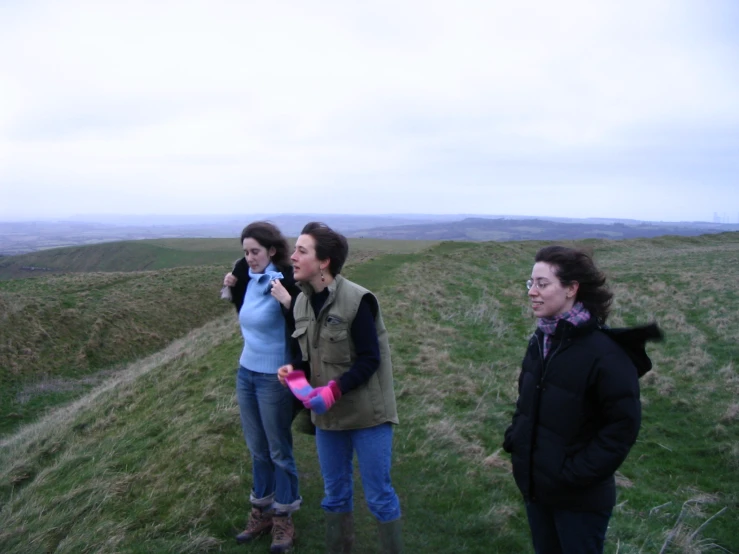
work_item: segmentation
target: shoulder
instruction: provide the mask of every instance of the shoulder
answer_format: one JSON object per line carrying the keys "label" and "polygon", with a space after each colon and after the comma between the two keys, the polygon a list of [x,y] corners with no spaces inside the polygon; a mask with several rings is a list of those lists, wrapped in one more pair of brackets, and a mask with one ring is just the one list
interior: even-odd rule
{"label": "shoulder", "polygon": [[292,266],[289,265],[283,268],[278,268],[283,275],[283,280],[282,278],[283,285],[287,288],[293,287],[297,286],[296,282],[294,278],[294,272]]}
{"label": "shoulder", "polygon": [[337,293],[347,300],[355,309],[359,309],[359,305],[366,305],[375,316],[379,308],[379,303],[374,293],[352,281],[342,278],[337,290]]}
{"label": "shoulder", "polygon": [[243,257],[235,262],[232,272],[234,276],[235,276],[240,280],[249,279],[248,266],[245,259]]}
{"label": "shoulder", "polygon": [[605,374],[624,376],[628,375],[632,376],[632,371],[623,371],[628,368],[633,369],[633,378],[638,379],[636,368],[627,352],[612,338],[607,334],[599,330],[595,330],[588,335],[583,345],[587,352],[594,360],[598,369]]}

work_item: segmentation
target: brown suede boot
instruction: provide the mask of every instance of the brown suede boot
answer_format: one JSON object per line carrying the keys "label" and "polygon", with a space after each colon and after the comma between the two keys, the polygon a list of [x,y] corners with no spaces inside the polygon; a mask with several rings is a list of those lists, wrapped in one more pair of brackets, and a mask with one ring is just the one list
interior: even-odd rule
{"label": "brown suede boot", "polygon": [[339,513],[332,513],[326,512],[326,545],[328,554],[351,554],[354,543],[354,525],[353,512]]}
{"label": "brown suede boot", "polygon": [[250,541],[270,531],[273,525],[273,516],[271,512],[266,512],[257,507],[253,507],[246,525],[246,529],[236,536],[237,543],[242,544]]}
{"label": "brown suede boot", "polygon": [[272,541],[270,549],[270,553],[281,553],[288,552],[292,547],[296,538],[296,534],[292,518],[288,514],[273,515],[272,537]]}

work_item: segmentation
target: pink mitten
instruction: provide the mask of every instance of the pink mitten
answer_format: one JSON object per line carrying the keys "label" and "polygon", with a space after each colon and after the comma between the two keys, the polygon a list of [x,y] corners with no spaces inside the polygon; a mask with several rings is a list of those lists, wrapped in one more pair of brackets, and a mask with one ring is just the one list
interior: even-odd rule
{"label": "pink mitten", "polygon": [[310,397],[310,395],[314,390],[307,381],[304,371],[296,370],[289,373],[285,378],[286,383],[296,398],[302,401],[307,401]]}
{"label": "pink mitten", "polygon": [[308,399],[303,401],[304,406],[319,415],[326,413],[341,396],[341,391],[337,383],[332,380],[325,386],[315,388],[308,394]]}

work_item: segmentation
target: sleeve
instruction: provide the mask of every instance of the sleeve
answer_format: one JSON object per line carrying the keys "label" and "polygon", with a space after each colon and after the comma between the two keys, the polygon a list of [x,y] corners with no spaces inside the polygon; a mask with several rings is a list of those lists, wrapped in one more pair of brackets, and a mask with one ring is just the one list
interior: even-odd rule
{"label": "sleeve", "polygon": [[505,431],[504,435],[503,450],[511,454],[513,451],[513,434],[517,421],[520,416],[520,403],[521,385],[524,372],[523,367],[522,368],[518,378],[518,387],[519,397],[517,400],[515,409],[511,423]]}
{"label": "sleeve", "polygon": [[638,435],[641,421],[641,408],[637,369],[623,350],[616,353],[611,351],[600,358],[596,372],[595,391],[600,411],[601,426],[591,441],[581,450],[565,460],[562,472],[566,480],[574,486],[583,487],[602,480],[612,475],[625,460]]}
{"label": "sleeve", "polygon": [[240,258],[235,264],[232,270],[232,274],[237,278],[237,282],[235,286],[231,287],[231,302],[233,303],[238,315],[242,306],[249,278],[246,262],[244,258]]}
{"label": "sleeve", "polygon": [[372,307],[370,295],[365,295],[362,299],[356,315],[352,323],[350,331],[355,350],[356,357],[349,370],[340,376],[338,383],[342,395],[366,383],[378,369],[380,365],[380,353],[379,344]]}
{"label": "sleeve", "polygon": [[290,295],[291,299],[290,308],[285,308],[281,303],[280,306],[286,322],[286,326],[290,334],[295,330],[294,308],[297,298],[301,291],[294,280],[291,278],[282,279],[282,283]]}

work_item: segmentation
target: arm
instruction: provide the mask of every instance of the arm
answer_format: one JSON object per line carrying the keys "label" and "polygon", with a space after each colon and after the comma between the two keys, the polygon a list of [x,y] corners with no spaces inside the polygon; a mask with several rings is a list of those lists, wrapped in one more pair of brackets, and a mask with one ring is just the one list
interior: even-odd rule
{"label": "arm", "polygon": [[374,316],[371,307],[371,296],[364,296],[361,301],[356,315],[352,323],[350,331],[355,350],[356,357],[348,371],[341,375],[337,382],[342,393],[344,394],[366,383],[378,369],[380,365],[380,352]]}
{"label": "arm", "polygon": [[586,486],[604,479],[613,474],[626,458],[638,435],[641,419],[641,410],[637,370],[623,351],[617,353],[609,352],[599,361],[594,385],[602,424],[593,438],[583,449],[565,460],[562,472],[568,482],[576,486]]}
{"label": "arm", "polygon": [[515,409],[511,423],[505,431],[504,435],[503,450],[511,454],[513,450],[513,434],[517,421],[520,416],[520,403],[521,385],[524,372],[522,368],[518,378],[518,387],[519,397],[517,400]]}
{"label": "arm", "polygon": [[223,283],[230,287],[231,295],[231,300],[238,314],[241,308],[249,279],[248,268],[245,258],[240,258],[235,264],[231,273],[226,275]]}

